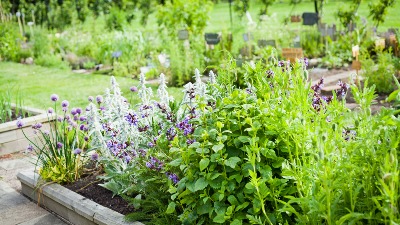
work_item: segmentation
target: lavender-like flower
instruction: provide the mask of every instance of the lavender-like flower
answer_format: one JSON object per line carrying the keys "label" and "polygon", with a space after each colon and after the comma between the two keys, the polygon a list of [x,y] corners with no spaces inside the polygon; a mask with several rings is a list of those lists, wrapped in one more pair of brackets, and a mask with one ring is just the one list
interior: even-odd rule
{"label": "lavender-like flower", "polygon": [[90,139],[89,138],[88,136],[85,136],[84,139],[86,142]]}
{"label": "lavender-like flower", "polygon": [[78,155],[82,153],[82,150],[78,148],[76,148],[73,153],[76,155]]}
{"label": "lavender-like flower", "polygon": [[189,145],[190,145],[194,143],[195,142],[197,141],[194,139],[189,139],[185,142]]}
{"label": "lavender-like flower", "polygon": [[64,145],[60,142],[56,142],[58,143],[56,145],[57,149],[61,149],[63,146]]}
{"label": "lavender-like flower", "polygon": [[135,125],[135,127],[138,123],[138,116],[134,113],[129,113],[125,116],[125,120],[131,125]]}
{"label": "lavender-like flower", "polygon": [[266,74],[267,78],[273,78],[275,73],[274,72],[274,71],[270,69],[266,71]]}
{"label": "lavender-like flower", "polygon": [[48,109],[48,113],[50,114],[54,113],[54,109],[50,107]]}
{"label": "lavender-like flower", "polygon": [[76,108],[76,112],[77,114],[81,114],[82,113],[82,109],[80,108]]}
{"label": "lavender-like flower", "polygon": [[89,102],[93,102],[94,98],[93,96],[89,96],[88,99]]}
{"label": "lavender-like flower", "polygon": [[32,124],[32,128],[36,130],[40,129],[42,126],[42,124],[41,123],[37,123],[33,125]]}
{"label": "lavender-like flower", "polygon": [[51,101],[55,102],[58,101],[59,98],[57,94],[52,94],[50,98],[51,100]]}
{"label": "lavender-like flower", "polygon": [[86,121],[87,120],[86,116],[80,116],[79,120],[82,122]]}
{"label": "lavender-like flower", "polygon": [[68,110],[68,107],[62,107],[62,111],[65,112],[69,111]]}
{"label": "lavender-like flower", "polygon": [[32,152],[34,148],[33,147],[32,145],[28,145],[26,149],[28,152]]}
{"label": "lavender-like flower", "polygon": [[63,108],[67,108],[69,106],[69,102],[67,100],[63,100],[61,104],[61,105]]}
{"label": "lavender-like flower", "polygon": [[336,90],[336,95],[339,97],[343,98],[345,97],[347,92],[349,88],[349,85],[345,83],[344,83],[341,81],[339,81],[338,84],[340,87],[340,89]]}
{"label": "lavender-like flower", "polygon": [[99,95],[97,97],[96,95],[96,100],[98,104],[101,104],[103,101],[103,96]]}
{"label": "lavender-like flower", "polygon": [[97,161],[99,157],[98,153],[95,152],[91,154],[91,160],[96,161]]}
{"label": "lavender-like flower", "polygon": [[175,173],[171,173],[167,172],[166,174],[171,181],[175,184],[177,184],[179,182],[179,178],[178,177]]}
{"label": "lavender-like flower", "polygon": [[194,127],[190,124],[188,119],[186,118],[175,126],[177,127],[177,128],[183,131],[185,136],[190,135],[188,134],[193,134],[194,130]]}
{"label": "lavender-like flower", "polygon": [[312,91],[313,89],[315,93],[320,93],[322,89],[324,86],[324,78],[320,78],[319,82],[311,87]]}
{"label": "lavender-like flower", "polygon": [[18,118],[17,122],[16,123],[16,124],[18,128],[22,128],[24,124],[24,123],[21,118]]}
{"label": "lavender-like flower", "polygon": [[137,92],[138,90],[139,89],[135,86],[131,86],[130,89],[131,92]]}
{"label": "lavender-like flower", "polygon": [[77,114],[76,109],[77,108],[72,108],[70,112],[70,113],[74,116]]}
{"label": "lavender-like flower", "polygon": [[163,165],[163,164],[160,160],[155,157],[150,156],[150,161],[146,162],[146,166],[150,169],[157,170],[155,171],[160,171],[162,169]]}

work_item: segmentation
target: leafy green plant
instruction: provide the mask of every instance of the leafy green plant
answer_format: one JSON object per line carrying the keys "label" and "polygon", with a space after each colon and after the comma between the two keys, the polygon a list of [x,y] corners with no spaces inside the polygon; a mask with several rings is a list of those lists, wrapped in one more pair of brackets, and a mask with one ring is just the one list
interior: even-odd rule
{"label": "leafy green plant", "polygon": [[394,82],[393,82],[392,78],[395,73],[395,69],[393,65],[393,57],[391,53],[377,50],[377,57],[376,61],[369,57],[368,53],[364,52],[361,59],[362,66],[364,70],[363,76],[367,78],[370,84],[376,86],[376,91],[379,93],[390,93],[394,90],[395,86]]}
{"label": "leafy green plant", "polygon": [[400,84],[396,76],[393,75],[393,78],[397,87],[397,89],[392,92],[388,97],[386,100],[386,101],[391,102],[393,102],[394,107],[398,109],[400,109]]}
{"label": "leafy green plant", "polygon": [[196,36],[198,35],[202,35],[209,19],[209,13],[212,6],[212,2],[205,0],[194,0],[190,1],[178,0],[172,1],[166,1],[166,4],[158,7],[157,18],[157,22],[161,29],[166,29],[168,33],[171,37],[177,37],[177,31],[180,29],[187,29],[189,33],[189,37],[192,34]]}
{"label": "leafy green plant", "polygon": [[[37,156],[37,160],[35,164],[38,168],[39,173],[43,179],[59,183],[66,183],[76,181],[82,173],[84,165],[87,160],[88,153],[84,150],[88,149],[88,140],[87,133],[86,118],[82,113],[82,109],[78,108],[71,109],[71,114],[67,113],[69,105],[68,101],[64,100],[61,104],[62,108],[62,115],[58,115],[57,110],[58,95],[52,94],[51,99],[54,103],[54,108],[48,108],[48,130],[45,129],[41,123],[37,123],[31,126],[37,137],[31,139],[27,137],[24,130],[21,131],[30,143],[27,148],[27,152],[34,151]],[[18,120],[17,123],[18,128],[22,128],[24,125],[22,120]]]}
{"label": "leafy green plant", "polygon": [[1,91],[0,94],[0,123],[3,123],[18,119],[19,118],[24,118],[29,115],[27,113],[23,108],[23,104],[21,94],[20,92],[14,92],[13,89],[6,89],[8,90]]}
{"label": "leafy green plant", "polygon": [[21,35],[18,30],[16,26],[13,25],[15,24],[9,23],[0,23],[0,58],[3,60],[10,60],[19,62],[18,52],[19,52],[21,48],[20,43],[22,39]]}

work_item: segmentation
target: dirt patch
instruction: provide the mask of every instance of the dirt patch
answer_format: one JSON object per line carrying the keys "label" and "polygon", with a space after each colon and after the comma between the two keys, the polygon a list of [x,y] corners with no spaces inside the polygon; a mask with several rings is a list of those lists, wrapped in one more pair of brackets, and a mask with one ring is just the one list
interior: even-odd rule
{"label": "dirt patch", "polygon": [[134,211],[134,207],[131,205],[121,197],[119,196],[114,196],[113,198],[113,193],[109,190],[98,185],[104,182],[92,175],[87,177],[82,178],[71,184],[63,185],[67,188],[95,202],[105,207],[109,208],[122,214],[126,215]]}

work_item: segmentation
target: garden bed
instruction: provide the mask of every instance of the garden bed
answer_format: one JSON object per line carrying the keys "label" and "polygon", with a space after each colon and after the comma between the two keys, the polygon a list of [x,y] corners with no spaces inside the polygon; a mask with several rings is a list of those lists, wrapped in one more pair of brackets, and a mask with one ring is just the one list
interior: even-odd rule
{"label": "garden bed", "polygon": [[39,175],[33,172],[28,171],[26,172],[22,172],[17,175],[18,179],[21,181],[22,193],[34,201],[39,203],[42,206],[52,211],[61,217],[73,224],[82,225],[102,224],[103,225],[122,225],[126,224],[137,225],[143,225],[139,222],[133,222],[129,223],[124,220],[124,215],[96,203],[91,200],[68,189],[58,184],[51,183],[43,185],[44,184]]}
{"label": "garden bed", "polygon": [[113,193],[109,190],[99,185],[99,184],[103,183],[102,180],[96,178],[96,175],[91,175],[80,179],[73,183],[64,185],[62,185],[66,188],[79,194],[101,205],[114,210],[121,214],[125,215],[134,211],[134,207],[128,204],[129,203],[119,196],[113,196]]}
{"label": "garden bed", "polygon": [[0,156],[15,152],[22,151],[20,150],[25,150],[29,143],[29,142],[24,136],[23,131],[27,136],[29,138],[34,138],[35,136],[34,132],[31,128],[32,125],[36,123],[42,123],[44,129],[48,130],[49,123],[48,125],[49,118],[45,111],[27,107],[23,107],[23,110],[31,117],[23,118],[22,120],[23,126],[20,128],[17,127],[16,120],[0,124]]}

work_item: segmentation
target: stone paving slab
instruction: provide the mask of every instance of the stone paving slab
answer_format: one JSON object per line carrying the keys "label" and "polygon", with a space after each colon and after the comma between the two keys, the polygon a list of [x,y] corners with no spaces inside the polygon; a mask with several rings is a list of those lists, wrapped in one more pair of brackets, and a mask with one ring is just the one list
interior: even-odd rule
{"label": "stone paving slab", "polygon": [[3,225],[15,225],[20,223],[29,221],[38,217],[45,215],[50,213],[39,207],[35,204],[31,202],[29,202],[29,203],[10,208],[4,211],[0,212],[0,223]]}
{"label": "stone paving slab", "polygon": [[62,221],[53,215],[51,214],[47,214],[40,217],[36,218],[32,220],[17,224],[20,225],[66,225],[66,223]]}
{"label": "stone paving slab", "polygon": [[21,171],[26,170],[34,171],[34,166],[31,162],[36,159],[19,153],[10,155],[6,158],[0,158],[0,225],[66,225],[66,223],[28,199],[19,192],[21,189],[21,185],[16,175]]}

